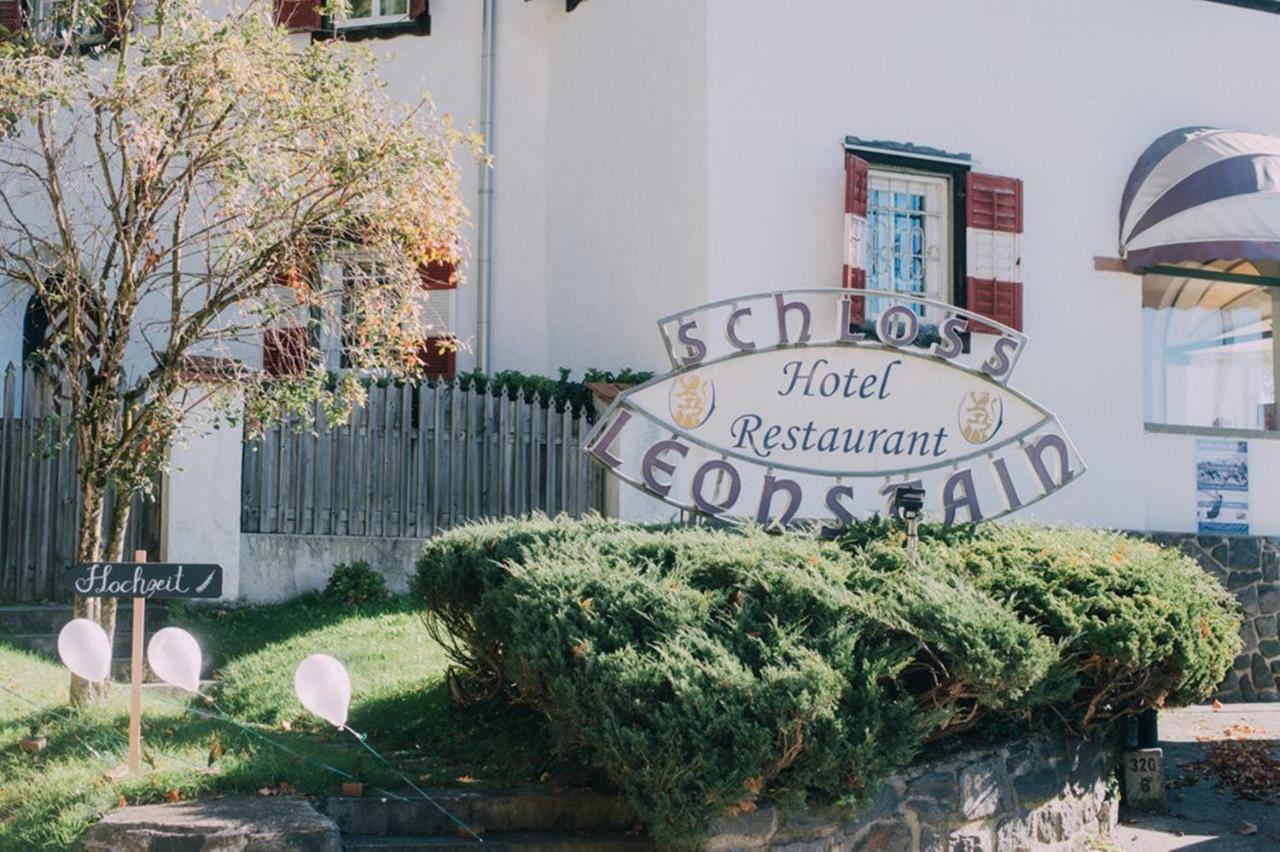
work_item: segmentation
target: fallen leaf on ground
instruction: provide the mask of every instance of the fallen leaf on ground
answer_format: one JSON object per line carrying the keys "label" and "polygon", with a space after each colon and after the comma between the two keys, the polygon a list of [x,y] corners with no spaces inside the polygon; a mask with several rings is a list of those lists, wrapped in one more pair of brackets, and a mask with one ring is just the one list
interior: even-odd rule
{"label": "fallen leaf on ground", "polygon": [[176,803],[180,801],[180,792],[176,789],[171,789],[166,793],[165,798],[166,802],[171,803]]}
{"label": "fallen leaf on ground", "polygon": [[475,778],[469,775],[458,776],[456,780],[460,783],[465,784],[471,784],[475,783]]}
{"label": "fallen leaf on ground", "polygon": [[1258,829],[1256,825],[1245,820],[1237,831],[1238,834],[1246,836],[1256,834]]}
{"label": "fallen leaf on ground", "polygon": [[1223,708],[1223,704],[1219,700],[1215,699],[1212,703],[1212,708],[1214,712],[1220,712]]}
{"label": "fallen leaf on ground", "polygon": [[1280,760],[1275,753],[1277,744],[1276,740],[1228,738],[1207,743],[1202,758],[1182,765],[1183,776],[1170,784],[1171,787],[1187,787],[1209,778],[1217,782],[1216,792],[1220,795],[1230,792],[1241,799],[1259,801],[1273,799],[1280,795]]}

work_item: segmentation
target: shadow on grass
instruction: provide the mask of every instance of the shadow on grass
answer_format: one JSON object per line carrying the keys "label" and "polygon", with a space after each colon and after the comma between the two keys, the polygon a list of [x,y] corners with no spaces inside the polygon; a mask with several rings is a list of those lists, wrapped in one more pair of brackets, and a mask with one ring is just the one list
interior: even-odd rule
{"label": "shadow on grass", "polygon": [[416,609],[406,595],[360,605],[351,605],[333,601],[318,593],[311,593],[279,604],[227,607],[217,607],[179,603],[169,604],[168,623],[188,630],[194,635],[219,669],[244,656],[258,652],[269,645],[286,641],[319,628],[337,627],[347,620],[411,612]]}
{"label": "shadow on grass", "polygon": [[563,786],[609,788],[603,775],[585,767],[581,758],[558,753],[548,733],[546,717],[530,708],[497,699],[475,707],[461,708],[454,705],[443,682],[437,682],[427,689],[407,690],[363,703],[353,713],[350,725],[368,734],[370,743],[386,752],[391,750],[396,760],[437,786],[448,786],[465,777],[479,783],[520,784],[552,781]]}

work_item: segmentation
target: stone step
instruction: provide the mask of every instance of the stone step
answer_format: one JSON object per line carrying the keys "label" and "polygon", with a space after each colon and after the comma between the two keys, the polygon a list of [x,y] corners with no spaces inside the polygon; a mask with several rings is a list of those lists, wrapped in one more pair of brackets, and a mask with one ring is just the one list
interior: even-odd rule
{"label": "stone step", "polygon": [[[454,789],[427,791],[438,804],[468,825],[481,826],[488,832],[616,832],[624,834],[634,829],[638,820],[632,807],[621,797],[586,791],[559,793],[539,788],[460,790]],[[411,791],[400,793],[404,800],[369,795],[363,798],[331,797],[325,811],[345,835],[364,836],[453,835],[457,826],[430,803]]]}
{"label": "stone step", "polygon": [[351,852],[414,852],[418,850],[472,852],[478,849],[511,850],[518,852],[629,852],[652,849],[654,845],[646,838],[622,832],[503,832],[482,834],[485,843],[481,844],[472,838],[453,835],[416,836],[410,835],[372,836],[343,835],[342,848]]}
{"label": "stone step", "polygon": [[[56,635],[66,623],[73,619],[73,610],[70,604],[31,604],[0,607],[0,633],[15,635],[46,633]],[[164,626],[166,613],[164,603],[153,601],[147,605],[147,625]],[[130,629],[132,624],[132,607],[125,601],[118,607],[117,632]]]}
{"label": "stone step", "polygon": [[[40,655],[56,658],[58,635],[54,633],[33,633],[29,634],[10,634],[2,637],[11,644]],[[131,653],[131,627],[126,624],[124,629],[118,626],[113,645],[113,658],[126,660]],[[148,626],[144,634],[144,644],[149,641],[159,627]]]}

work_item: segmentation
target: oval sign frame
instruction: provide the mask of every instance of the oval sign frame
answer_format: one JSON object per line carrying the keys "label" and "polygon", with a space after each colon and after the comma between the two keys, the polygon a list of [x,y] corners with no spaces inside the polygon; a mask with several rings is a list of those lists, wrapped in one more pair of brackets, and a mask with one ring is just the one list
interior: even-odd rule
{"label": "oval sign frame", "polygon": [[[965,512],[969,521],[992,520],[1040,501],[1083,473],[1087,467],[1052,412],[1006,384],[1027,337],[994,321],[944,303],[912,295],[882,291],[812,288],[759,294],[715,302],[658,320],[659,327],[674,369],[619,394],[583,443],[583,451],[621,480],[677,508],[736,521],[754,521],[768,526],[803,521],[840,525],[858,516],[892,511],[892,493],[900,485],[924,485],[921,475],[933,480],[929,511],[942,512],[944,523],[953,523]],[[1010,402],[1040,416],[1016,429],[995,434],[961,454],[898,467],[813,466],[783,459],[759,457],[696,433],[720,407],[735,403],[714,380],[716,369],[783,354],[816,355],[824,352],[842,357],[845,352],[877,353],[873,358],[935,372],[938,366],[964,377],[966,383],[998,394],[992,407],[1000,418],[1007,415]],[[906,343],[883,343],[875,337],[893,337],[892,328],[873,324],[856,333],[847,320],[851,300],[874,298],[893,308],[906,304],[913,315],[937,316],[936,341],[924,352],[916,344],[919,328]],[[743,349],[733,322],[771,304],[777,310],[777,342]],[[613,452],[635,415],[649,425],[649,433],[665,435],[661,450],[650,440],[639,471]],[[674,472],[676,462],[689,456],[699,457],[720,483],[729,474],[731,499],[723,505],[703,493],[708,478],[701,469],[692,478],[693,493],[687,500],[671,494],[676,484],[687,492],[691,480]],[[691,317],[728,317],[729,351],[706,359],[708,326]],[[755,513],[730,512],[747,476],[763,494]],[[864,495],[856,514],[849,484],[883,479],[875,506],[870,508]],[[829,309],[833,304],[843,311],[816,340],[808,333],[815,309]],[[799,493],[814,482],[827,483],[826,503],[816,507]],[[656,399],[670,399],[670,407],[688,401],[679,424],[671,407],[664,417],[652,410]],[[945,351],[957,328],[964,339],[963,354]],[[935,405],[938,415],[957,410],[953,398]],[[802,340],[787,340],[796,324],[790,314],[799,315]],[[773,512],[773,492],[783,492],[784,509]],[[1052,448],[1059,459],[1055,474],[1046,456]],[[990,493],[998,494],[1002,505],[990,512]],[[980,342],[997,354],[988,359],[978,351]],[[985,482],[987,507],[978,505]],[[975,324],[982,332],[981,340],[968,328]],[[846,427],[845,448],[855,427]],[[1025,464],[1010,466],[1015,456]],[[799,475],[789,481],[779,474]],[[881,378],[888,388],[888,371]]]}

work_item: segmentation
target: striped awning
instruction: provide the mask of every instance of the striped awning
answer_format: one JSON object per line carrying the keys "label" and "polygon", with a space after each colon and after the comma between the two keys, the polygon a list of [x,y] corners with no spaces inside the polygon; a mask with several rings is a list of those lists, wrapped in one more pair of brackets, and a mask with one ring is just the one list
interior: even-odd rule
{"label": "striped awning", "polygon": [[1280,261],[1280,136],[1190,126],[1166,133],[1149,146],[1137,161],[1126,183],[1120,213],[1120,253],[1128,269],[1136,271],[1158,264],[1228,260]]}

